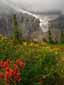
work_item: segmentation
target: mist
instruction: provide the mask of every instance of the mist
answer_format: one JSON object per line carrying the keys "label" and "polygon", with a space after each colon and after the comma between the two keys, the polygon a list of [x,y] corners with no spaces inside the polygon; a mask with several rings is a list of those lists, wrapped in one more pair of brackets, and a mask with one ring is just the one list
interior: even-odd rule
{"label": "mist", "polygon": [[3,10],[3,9],[8,7],[8,8],[12,6],[13,5],[21,9],[22,8],[26,9],[26,10],[39,11],[44,11],[55,10],[59,10],[64,11],[64,1],[62,0],[0,0],[0,9]]}

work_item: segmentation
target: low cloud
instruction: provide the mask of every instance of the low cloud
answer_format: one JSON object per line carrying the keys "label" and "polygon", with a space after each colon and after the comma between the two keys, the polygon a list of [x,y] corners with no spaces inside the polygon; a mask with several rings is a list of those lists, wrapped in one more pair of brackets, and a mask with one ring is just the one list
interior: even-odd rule
{"label": "low cloud", "polygon": [[[29,10],[38,11],[36,10],[41,11],[55,10],[60,10],[64,11],[64,1],[62,0],[0,0],[0,5],[2,9],[4,5],[5,6],[8,5],[11,6],[11,4],[16,6],[20,8],[24,8]],[[3,5],[2,6],[2,4],[3,4]],[[6,5],[5,5],[5,4],[6,4]]]}

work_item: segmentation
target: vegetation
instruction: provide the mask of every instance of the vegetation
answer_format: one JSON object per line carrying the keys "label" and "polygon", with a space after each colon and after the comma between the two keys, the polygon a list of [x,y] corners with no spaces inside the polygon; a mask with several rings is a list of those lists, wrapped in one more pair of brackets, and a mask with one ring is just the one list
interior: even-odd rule
{"label": "vegetation", "polygon": [[[16,18],[15,14],[13,18],[14,22],[14,35],[12,39],[4,37],[1,34],[0,37],[0,85],[64,85],[64,44],[58,44],[54,45],[45,43],[41,43],[33,42],[24,41],[18,37],[20,33],[18,28],[18,24],[16,20]],[[49,31],[49,39],[50,41],[48,42],[52,43],[51,33]],[[20,43],[21,42],[23,43]]]}
{"label": "vegetation", "polygon": [[[6,70],[7,69],[4,69],[0,68],[0,79],[1,83],[0,85],[64,85],[64,45],[51,45],[44,43],[40,43],[28,42],[22,41],[22,43],[20,43],[13,40],[15,39],[7,39],[7,38],[0,35],[0,67],[1,65],[1,61],[3,62],[7,62],[8,60],[13,63],[10,63],[9,68],[11,68],[13,72],[14,68],[14,63],[15,65],[17,60],[21,60],[23,61],[19,64],[22,66],[24,65],[23,71],[21,68],[18,68],[19,71],[21,75],[21,80],[18,82],[17,83],[15,79],[13,82],[10,79],[10,84],[4,83],[7,81],[5,81],[6,79],[4,78]],[[12,78],[16,78],[14,77],[16,76],[12,77],[12,74],[11,76]],[[24,62],[24,64],[21,63]],[[18,64],[17,65],[18,67]]]}
{"label": "vegetation", "polygon": [[48,34],[49,32],[49,43],[53,43],[51,31],[49,30]]}

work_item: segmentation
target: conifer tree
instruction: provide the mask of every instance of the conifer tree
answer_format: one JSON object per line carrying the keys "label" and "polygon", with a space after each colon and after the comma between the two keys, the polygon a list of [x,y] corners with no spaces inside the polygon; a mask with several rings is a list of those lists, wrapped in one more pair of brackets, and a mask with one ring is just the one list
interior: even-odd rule
{"label": "conifer tree", "polygon": [[20,41],[20,36],[22,36],[22,34],[19,29],[18,23],[16,17],[16,15],[14,15],[13,18],[14,27],[13,30],[14,32],[13,36],[14,34],[14,39]]}
{"label": "conifer tree", "polygon": [[49,35],[49,43],[53,43],[52,36],[50,30],[48,31]]}

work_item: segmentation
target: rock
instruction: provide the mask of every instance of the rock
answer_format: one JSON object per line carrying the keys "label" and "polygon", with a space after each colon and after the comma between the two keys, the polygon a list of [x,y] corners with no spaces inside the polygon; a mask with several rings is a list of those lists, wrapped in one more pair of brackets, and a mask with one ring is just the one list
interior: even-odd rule
{"label": "rock", "polygon": [[[34,18],[34,17],[27,15],[28,14],[17,13],[16,15],[16,19],[18,24],[18,28],[19,30],[22,34],[22,38],[26,39],[31,40],[31,37],[32,33],[37,31],[41,30],[39,26],[39,20]],[[12,36],[14,30],[14,26],[13,17],[15,15],[7,15],[3,16],[0,16],[0,33],[5,36],[10,37]]]}
{"label": "rock", "polygon": [[[0,17],[0,34],[1,34],[8,37],[12,37],[14,32],[14,21],[13,23],[14,19],[13,21],[13,16],[16,15],[16,20],[18,24],[18,28],[20,32],[20,38],[27,40],[39,42],[49,42],[49,32],[48,31],[46,32],[42,32],[42,31],[39,25],[40,23],[39,19],[37,19],[34,17],[27,14],[20,13],[16,13],[16,14],[2,15]],[[48,26],[51,33],[51,37],[54,43],[55,42],[61,42],[61,35],[63,30],[64,32],[64,15],[62,16],[62,15],[57,18],[48,22],[50,24]]]}
{"label": "rock", "polygon": [[62,42],[61,38],[64,36],[61,36],[62,32],[64,32],[64,15],[62,15],[60,16],[54,20],[50,21],[49,24],[49,30],[50,30],[53,42],[58,42],[58,43]]}

